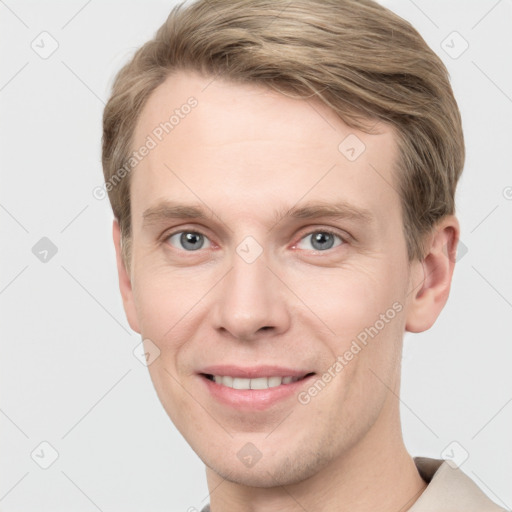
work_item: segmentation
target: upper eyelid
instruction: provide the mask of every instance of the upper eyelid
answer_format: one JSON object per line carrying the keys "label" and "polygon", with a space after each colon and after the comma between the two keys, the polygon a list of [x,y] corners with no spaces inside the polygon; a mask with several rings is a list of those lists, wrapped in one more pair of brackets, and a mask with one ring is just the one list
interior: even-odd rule
{"label": "upper eyelid", "polygon": [[180,228],[175,231],[171,229],[171,230],[166,231],[158,238],[164,241],[177,234],[187,232],[200,234],[210,239],[210,236],[203,231],[203,230],[195,228]]}

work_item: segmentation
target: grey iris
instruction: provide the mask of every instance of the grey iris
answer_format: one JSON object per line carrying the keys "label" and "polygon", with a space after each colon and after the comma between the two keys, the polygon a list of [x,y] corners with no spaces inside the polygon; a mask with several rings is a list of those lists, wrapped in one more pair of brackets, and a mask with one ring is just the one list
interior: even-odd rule
{"label": "grey iris", "polygon": [[334,238],[332,234],[324,232],[318,232],[311,235],[312,239],[312,245],[315,249],[320,250],[325,249],[329,249],[333,246],[334,242]]}
{"label": "grey iris", "polygon": [[183,232],[180,237],[180,242],[184,248],[192,250],[196,250],[201,248],[204,243],[204,237],[200,233],[188,232]]}

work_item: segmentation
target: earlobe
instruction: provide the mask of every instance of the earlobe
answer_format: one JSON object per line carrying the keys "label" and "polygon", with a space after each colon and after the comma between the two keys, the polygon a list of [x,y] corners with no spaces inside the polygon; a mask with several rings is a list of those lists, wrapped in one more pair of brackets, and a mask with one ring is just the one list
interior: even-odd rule
{"label": "earlobe", "polygon": [[121,244],[121,236],[119,224],[116,218],[113,222],[113,238],[115,247],[119,286],[123,302],[123,305],[128,322],[131,328],[138,333],[140,333],[135,305],[134,302],[134,296],[132,286],[131,277],[128,273],[122,257]]}
{"label": "earlobe", "polygon": [[421,262],[417,261],[413,263],[414,269],[411,273],[410,292],[411,297],[406,322],[406,330],[410,332],[422,332],[429,329],[433,325],[445,305],[448,298],[456,259],[456,253],[460,232],[459,224],[455,216],[451,215],[443,218],[433,230],[428,242],[426,254]]}

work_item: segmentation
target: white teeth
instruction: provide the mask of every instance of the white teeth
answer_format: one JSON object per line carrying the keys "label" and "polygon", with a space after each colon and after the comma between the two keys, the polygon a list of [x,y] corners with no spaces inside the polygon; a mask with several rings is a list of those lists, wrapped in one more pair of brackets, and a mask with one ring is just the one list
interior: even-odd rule
{"label": "white teeth", "polygon": [[[260,378],[258,378],[250,379],[250,384],[250,389],[266,389],[269,387],[268,384],[268,378],[264,377]],[[249,380],[249,379],[245,379],[248,380]]]}
{"label": "white teeth", "polygon": [[237,389],[250,389],[250,385],[251,381],[250,379],[237,378],[233,378],[232,388]]}
{"label": "white teeth", "polygon": [[268,387],[275,387],[281,385],[282,381],[282,378],[280,377],[268,377]]}
{"label": "white teeth", "polygon": [[283,377],[278,376],[254,378],[253,379],[230,377],[232,376],[218,376],[216,375],[212,377],[216,383],[235,389],[243,390],[252,389],[256,390],[265,389],[278,386],[282,384],[287,384],[298,381],[302,377],[293,377],[289,376]]}

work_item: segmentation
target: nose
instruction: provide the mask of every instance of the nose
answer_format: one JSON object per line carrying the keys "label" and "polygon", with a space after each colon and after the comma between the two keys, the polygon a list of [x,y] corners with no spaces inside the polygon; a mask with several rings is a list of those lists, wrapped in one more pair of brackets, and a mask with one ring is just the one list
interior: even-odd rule
{"label": "nose", "polygon": [[236,254],[234,254],[231,270],[225,276],[216,290],[217,294],[213,303],[213,316],[215,328],[225,334],[229,333],[232,337],[245,341],[249,341],[262,337],[280,334],[286,331],[290,325],[290,313],[287,307],[285,286],[267,266],[267,262],[263,255],[250,264]]}

